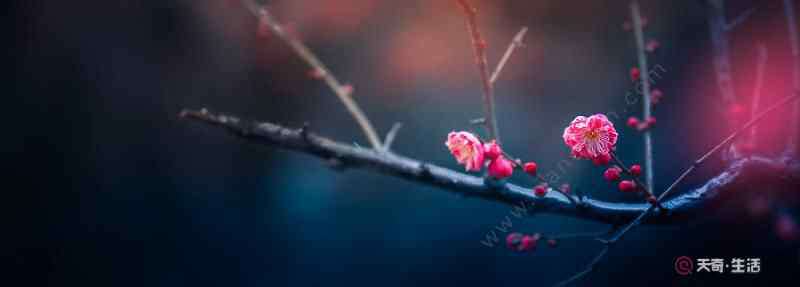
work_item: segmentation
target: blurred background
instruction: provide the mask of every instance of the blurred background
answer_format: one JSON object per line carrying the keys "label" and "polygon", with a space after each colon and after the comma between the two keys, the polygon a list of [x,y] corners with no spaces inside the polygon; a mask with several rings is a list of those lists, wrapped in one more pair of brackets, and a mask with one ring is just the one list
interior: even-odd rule
{"label": "blurred background", "polygon": [[[548,286],[575,273],[589,262],[601,246],[588,240],[562,241],[557,248],[520,253],[479,243],[509,214],[509,207],[362,170],[334,171],[314,157],[247,143],[219,130],[176,117],[183,108],[203,108],[297,128],[307,121],[315,132],[338,140],[368,145],[354,121],[325,85],[308,77],[308,68],[274,35],[258,33],[258,21],[236,0],[86,1],[33,1],[13,1],[10,18],[14,28],[12,98],[22,103],[10,107],[8,153],[14,160],[5,173],[23,185],[5,188],[3,237],[11,242],[1,256],[14,267],[10,285],[159,286],[295,286],[338,285],[427,286],[447,284]],[[443,144],[448,131],[470,129],[469,120],[482,116],[480,86],[462,13],[452,1],[280,0],[266,2],[278,18],[309,45],[342,81],[353,84],[355,98],[382,134],[396,122],[405,124],[393,147],[397,153],[459,169]],[[570,156],[560,137],[564,127],[577,115],[618,113],[619,151],[628,162],[640,162],[643,152],[641,135],[625,126],[627,116],[641,117],[641,104],[628,104],[624,96],[633,90],[628,70],[636,64],[634,35],[623,28],[630,15],[627,1],[475,1],[493,67],[520,26],[529,26],[525,47],[514,54],[496,85],[498,120],[506,151],[537,163],[545,173]],[[795,203],[774,200],[756,185],[741,201],[751,209],[732,217],[710,211],[707,219],[687,225],[639,228],[631,233],[580,286],[653,285],[760,285],[796,282],[800,262]],[[680,172],[740,122],[720,100],[713,69],[706,5],[703,1],[644,1],[639,2],[648,21],[645,36],[662,44],[648,59],[665,70],[655,84],[665,95],[656,109],[655,150],[656,190],[663,190]],[[748,106],[754,83],[757,43],[770,49],[762,101],[770,103],[789,94],[791,82],[791,60],[782,0],[744,1],[725,1],[731,18],[755,6],[756,13],[731,33],[735,82],[743,106]],[[756,257],[763,261],[759,275],[705,274],[683,277],[674,274],[673,259],[682,256],[711,258]],[[636,201],[603,182],[602,170],[585,161],[572,161],[559,178],[585,194],[612,201]],[[605,225],[557,216],[541,215],[512,223],[515,232],[555,234],[607,230]],[[762,124],[759,152],[776,153],[788,129],[783,112]],[[682,185],[684,189],[698,186],[723,169],[717,156]],[[513,179],[524,186],[534,183],[520,174]]]}

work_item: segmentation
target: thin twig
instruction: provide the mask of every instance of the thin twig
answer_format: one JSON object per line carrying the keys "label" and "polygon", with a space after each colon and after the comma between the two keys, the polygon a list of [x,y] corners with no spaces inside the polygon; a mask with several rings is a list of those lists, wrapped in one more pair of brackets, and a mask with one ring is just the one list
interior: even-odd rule
{"label": "thin twig", "polygon": [[[640,69],[643,101],[643,117],[646,121],[651,117],[652,109],[650,94],[650,80],[643,32],[641,14],[638,1],[633,1],[630,6],[632,16],[634,32],[636,40],[638,64]],[[647,190],[652,191],[654,188],[654,181],[653,150],[651,129],[648,129],[643,132],[645,151],[644,161],[645,177]]]}
{"label": "thin twig", "polygon": [[384,141],[383,147],[383,151],[388,152],[389,152],[398,132],[403,127],[403,123],[398,122],[396,123],[395,123],[387,134]]}
{"label": "thin twig", "polygon": [[505,65],[515,50],[524,46],[523,40],[526,33],[528,29],[527,27],[522,27],[519,32],[515,35],[495,69],[491,76],[490,81],[493,85],[499,76]]}
{"label": "thin twig", "polygon": [[[764,44],[758,44],[758,53],[756,66],[757,68],[756,72],[756,76],[753,93],[753,97],[751,106],[751,118],[756,117],[758,112],[761,100],[762,92],[763,80],[768,59],[768,50]],[[755,145],[757,140],[757,127],[751,128],[750,138],[749,145]]]}
{"label": "thin twig", "polygon": [[486,121],[486,125],[489,132],[490,137],[500,143],[500,139],[496,117],[493,86],[490,80],[489,69],[487,61],[486,51],[487,43],[483,38],[478,28],[477,21],[477,10],[466,0],[455,0],[461,7],[466,17],[466,23],[468,31],[471,37],[476,64],[480,75],[484,100],[484,112]]}
{"label": "thin twig", "polygon": [[[800,93],[800,34],[798,34],[797,21],[793,0],[784,0],[784,10],[787,22],[793,60],[792,70],[793,72],[793,93]],[[798,145],[798,138],[800,138],[800,130],[797,129],[800,127],[800,102],[795,102],[791,113],[790,124],[791,130],[786,148],[786,154],[792,156],[797,153]]]}
{"label": "thin twig", "polygon": [[368,118],[360,108],[356,102],[352,97],[351,93],[352,89],[346,87],[339,82],[333,74],[311,50],[291,33],[286,30],[272,15],[266,8],[255,2],[255,0],[242,0],[244,4],[252,14],[259,18],[271,31],[290,46],[294,52],[312,68],[315,72],[328,86],[341,101],[358,124],[374,149],[378,150],[382,149],[382,145],[378,135]]}
{"label": "thin twig", "polygon": [[567,279],[558,283],[553,286],[556,287],[566,286],[580,279],[591,272],[596,268],[598,264],[608,252],[610,248],[610,245],[605,245],[597,255],[593,259],[587,266],[586,268]]}

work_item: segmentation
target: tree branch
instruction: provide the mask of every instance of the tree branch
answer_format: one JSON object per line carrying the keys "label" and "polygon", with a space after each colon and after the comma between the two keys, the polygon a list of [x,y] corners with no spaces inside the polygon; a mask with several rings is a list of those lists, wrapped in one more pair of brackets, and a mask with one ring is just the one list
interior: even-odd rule
{"label": "tree branch", "polygon": [[467,29],[470,34],[472,41],[476,64],[479,72],[483,89],[484,103],[484,109],[486,124],[490,137],[500,144],[500,140],[496,118],[493,86],[490,80],[489,69],[487,61],[486,51],[487,43],[483,38],[478,28],[477,21],[477,10],[466,0],[455,0],[461,6],[466,18]]}
{"label": "tree branch", "polygon": [[[544,197],[536,197],[530,189],[509,183],[501,182],[490,184],[483,178],[466,174],[425,162],[387,152],[362,148],[331,140],[304,129],[291,129],[270,123],[245,121],[233,116],[211,113],[203,109],[182,111],[181,117],[195,120],[225,129],[237,136],[251,142],[278,147],[314,156],[339,163],[342,168],[365,168],[418,183],[434,186],[463,195],[511,205],[523,203],[534,205],[533,211],[554,213],[594,221],[615,224],[629,222],[649,209],[650,203],[616,203],[599,200],[584,196],[574,204],[562,193],[550,192]],[[704,214],[711,203],[726,199],[727,190],[753,186],[747,182],[755,180],[791,178],[793,183],[800,183],[800,164],[791,161],[788,170],[785,163],[770,158],[752,157],[735,162],[702,186],[662,203],[666,211],[639,220],[649,224],[670,224],[684,222],[700,214]]]}
{"label": "tree branch", "polygon": [[253,0],[242,0],[246,8],[264,24],[276,35],[290,46],[295,53],[314,70],[315,74],[323,80],[339,99],[356,121],[364,133],[373,148],[377,150],[382,148],[381,140],[368,118],[360,108],[356,102],[352,97],[352,89],[344,86],[339,82],[333,74],[312,51],[293,35],[285,30],[283,26],[274,18],[268,10],[257,3]]}
{"label": "tree branch", "polygon": [[[641,74],[642,95],[643,99],[643,119],[648,120],[652,115],[651,95],[650,80],[650,74],[648,68],[647,60],[640,8],[639,7],[638,1],[633,1],[630,6],[633,24],[634,33],[636,39],[638,63]],[[654,175],[652,138],[651,129],[647,128],[643,133],[645,152],[645,179],[648,191],[654,191]]]}

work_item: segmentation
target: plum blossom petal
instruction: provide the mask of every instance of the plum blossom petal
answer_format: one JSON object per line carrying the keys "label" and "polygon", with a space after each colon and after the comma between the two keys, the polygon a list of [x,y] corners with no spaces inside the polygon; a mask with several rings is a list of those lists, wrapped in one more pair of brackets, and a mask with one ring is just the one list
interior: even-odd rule
{"label": "plum blossom petal", "polygon": [[484,146],[478,137],[471,133],[462,131],[458,132],[455,131],[448,134],[448,138],[445,144],[459,164],[465,165],[465,171],[480,171],[483,167],[485,158],[484,151]]}
{"label": "plum blossom petal", "polygon": [[576,117],[565,130],[562,137],[565,143],[571,150],[572,156],[576,158],[590,159],[594,159],[601,156],[608,156],[612,150],[618,139],[618,134],[614,127],[612,122],[603,114],[597,114],[588,117],[582,116]]}

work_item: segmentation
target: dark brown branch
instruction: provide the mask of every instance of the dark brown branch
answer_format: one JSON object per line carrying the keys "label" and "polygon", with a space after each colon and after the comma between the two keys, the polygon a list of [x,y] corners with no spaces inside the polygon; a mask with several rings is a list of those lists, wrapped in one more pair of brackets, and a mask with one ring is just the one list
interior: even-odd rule
{"label": "dark brown branch", "polygon": [[[529,188],[503,182],[490,183],[481,178],[396,154],[362,148],[331,140],[304,129],[291,129],[270,123],[245,121],[233,116],[211,113],[206,110],[192,111],[187,109],[181,116],[228,130],[235,135],[248,141],[313,155],[327,161],[333,161],[343,168],[365,168],[419,183],[438,187],[463,195],[513,205],[522,203],[534,205],[533,211],[554,213],[594,221],[615,224],[629,222],[650,208],[650,203],[617,203],[603,201],[584,196],[574,204],[563,193],[552,192],[543,197],[536,197]],[[639,220],[649,224],[667,224],[683,222],[691,219],[707,210],[708,204],[726,199],[722,191],[750,186],[747,182],[761,177],[790,178],[795,182],[800,182],[800,164],[790,163],[788,170],[783,162],[767,158],[751,157],[735,162],[704,185],[662,203],[666,211]]]}
{"label": "dark brown branch", "polygon": [[466,0],[455,0],[462,9],[465,15],[468,32],[470,33],[476,63],[480,75],[484,100],[484,109],[486,124],[490,137],[500,143],[500,139],[496,117],[494,99],[494,92],[492,83],[490,77],[486,53],[487,43],[482,36],[478,28],[477,21],[477,10]]}

